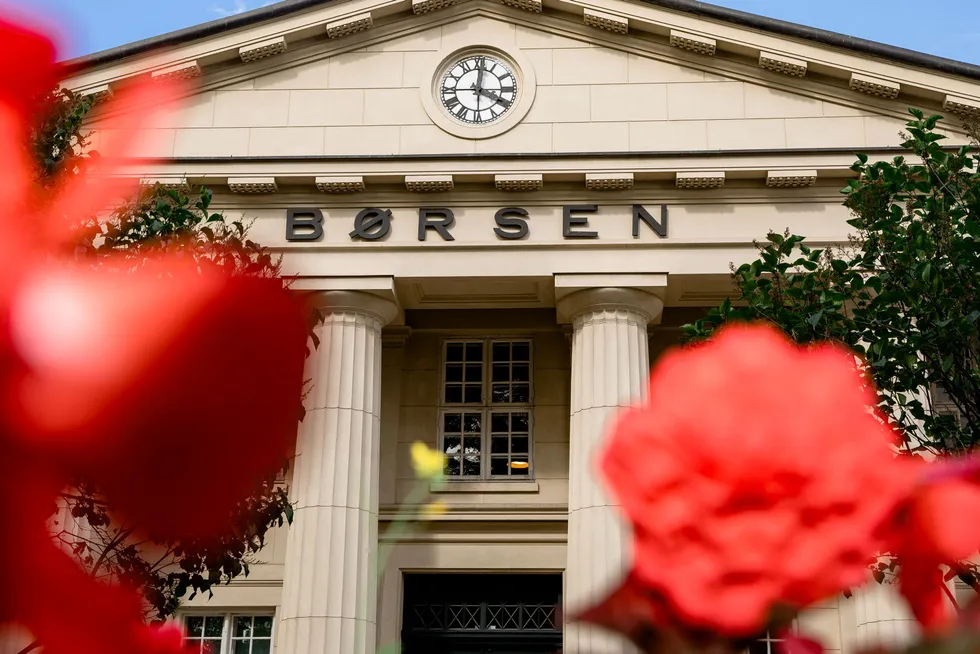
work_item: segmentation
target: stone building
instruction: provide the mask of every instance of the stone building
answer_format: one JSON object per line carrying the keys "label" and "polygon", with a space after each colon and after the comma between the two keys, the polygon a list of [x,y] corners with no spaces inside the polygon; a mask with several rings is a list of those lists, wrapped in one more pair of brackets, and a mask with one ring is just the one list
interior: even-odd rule
{"label": "stone building", "polygon": [[[221,653],[365,654],[377,651],[444,654],[612,653],[627,650],[615,638],[578,625],[563,625],[556,607],[597,600],[619,574],[625,557],[623,533],[592,473],[592,455],[611,413],[641,396],[650,363],[679,339],[678,327],[730,294],[729,264],[754,257],[753,240],[787,228],[823,245],[844,242],[848,231],[840,194],[858,150],[878,159],[895,156],[909,105],[947,114],[950,143],[966,141],[960,117],[980,114],[980,67],[684,0],[291,0],[70,62],[66,86],[86,94],[106,94],[133,77],[195,78],[195,91],[167,124],[153,128],[127,174],[180,188],[205,184],[215,190],[215,208],[254,222],[252,236],[282,254],[295,287],[322,296],[321,347],[308,368],[314,382],[288,482],[297,508],[294,526],[275,535],[248,577],[184,606],[181,617],[196,643],[216,645]],[[799,617],[798,630],[821,637],[831,651],[850,654],[860,643],[903,638],[912,626],[887,588],[836,599]],[[408,454],[415,440],[449,454],[448,481],[419,487]],[[425,506],[435,498],[447,506],[445,514],[427,516]],[[387,554],[379,584],[373,570],[380,546]],[[753,650],[767,653],[772,640],[763,638]],[[94,145],[104,136],[96,117]]]}

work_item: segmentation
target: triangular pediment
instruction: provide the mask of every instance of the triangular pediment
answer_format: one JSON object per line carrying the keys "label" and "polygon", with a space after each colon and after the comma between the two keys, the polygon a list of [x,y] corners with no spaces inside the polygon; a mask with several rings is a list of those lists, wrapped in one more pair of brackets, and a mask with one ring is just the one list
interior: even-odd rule
{"label": "triangular pediment", "polygon": [[[201,71],[199,90],[153,134],[146,155],[170,157],[261,157],[543,153],[597,153],[855,149],[897,147],[909,104],[939,111],[946,98],[980,91],[973,82],[932,76],[932,84],[949,82],[950,92],[916,86],[919,71],[899,66],[874,70],[880,77],[860,77],[898,85],[902,93],[893,99],[867,94],[827,65],[835,51],[819,44],[797,47],[806,60],[767,51],[770,56],[809,63],[807,74],[761,66],[759,58],[713,46],[711,55],[657,40],[637,27],[661,9],[622,0],[608,0],[606,16],[627,21],[626,35],[598,28],[572,13],[532,13],[485,0],[466,0],[454,6],[420,15],[408,13],[377,21],[368,29],[335,39],[309,37],[279,54],[247,62],[223,60],[206,67],[206,55],[191,62]],[[485,47],[502,49],[528,70],[520,71],[533,87],[533,99],[510,128],[488,136],[449,128],[427,101],[439,63],[456,50]],[[73,79],[78,87],[120,78],[151,65],[160,71],[185,65],[178,50],[90,68]],[[712,29],[729,41],[760,37],[749,30],[700,21],[698,39]],[[224,33],[192,45],[216,58],[235,39]],[[352,15],[354,1],[327,4],[331,11]],[[948,128],[957,141],[965,140],[955,119]],[[276,31],[276,20],[263,25],[264,37]],[[910,83],[894,81],[904,71]]]}

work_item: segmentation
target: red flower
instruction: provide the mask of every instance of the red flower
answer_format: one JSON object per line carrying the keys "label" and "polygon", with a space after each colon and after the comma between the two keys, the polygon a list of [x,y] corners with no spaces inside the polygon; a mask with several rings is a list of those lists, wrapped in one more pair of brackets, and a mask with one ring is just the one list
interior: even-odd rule
{"label": "red flower", "polygon": [[940,565],[947,565],[956,568],[958,562],[971,556],[980,549],[980,487],[970,475],[976,463],[965,467],[955,460],[921,464],[922,483],[896,514],[893,527],[891,549],[898,559],[899,588],[916,618],[927,631],[936,631],[952,624],[953,608]]}
{"label": "red flower", "polygon": [[615,426],[601,460],[602,473],[633,527],[636,583],[665,601],[670,613],[692,630],[708,630],[736,638],[762,632],[775,609],[805,607],[866,580],[870,561],[882,550],[886,521],[914,484],[914,466],[894,456],[895,434],[874,408],[874,393],[856,368],[854,355],[832,345],[801,349],[775,330],[761,325],[724,327],[708,344],[667,353],[652,373],[648,403],[624,413]]}
{"label": "red flower", "polygon": [[[76,224],[91,217],[135,183],[104,169],[98,183],[70,175],[52,197],[36,198],[27,147],[32,99],[55,84],[54,49],[45,37],[0,21],[0,60],[14,63],[0,68],[0,247],[0,514],[6,535],[0,541],[0,561],[4,567],[0,589],[0,622],[22,623],[41,643],[48,654],[145,654],[179,651],[181,641],[172,633],[149,630],[143,623],[140,598],[129,590],[97,583],[55,545],[46,527],[58,493],[79,476],[95,484],[119,512],[162,538],[198,535],[220,528],[237,501],[249,494],[259,474],[274,472],[284,460],[295,433],[306,339],[304,314],[276,279],[233,278],[170,259],[150,262],[137,273],[113,275],[74,266],[60,255]],[[114,143],[101,143],[105,160],[126,155],[132,143],[176,91],[158,83],[125,91],[108,111]]]}

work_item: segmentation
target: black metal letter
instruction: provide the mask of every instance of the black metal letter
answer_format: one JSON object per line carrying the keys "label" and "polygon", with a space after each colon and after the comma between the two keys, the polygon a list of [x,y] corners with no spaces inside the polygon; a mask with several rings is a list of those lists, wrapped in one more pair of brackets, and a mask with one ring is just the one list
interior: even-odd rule
{"label": "black metal letter", "polygon": [[598,238],[598,233],[594,231],[575,231],[571,228],[576,225],[588,226],[588,218],[585,216],[572,216],[573,212],[597,212],[597,205],[572,205],[563,207],[563,236],[566,238],[574,238],[591,239]]}
{"label": "black metal letter", "polygon": [[[418,232],[418,241],[426,241],[426,229],[433,229],[446,241],[455,241],[449,230],[455,224],[455,219],[454,214],[451,209],[443,208],[423,207],[419,209]],[[438,217],[438,220],[429,220],[430,216]]]}
{"label": "black metal letter", "polygon": [[[497,211],[495,215],[495,221],[498,226],[493,229],[494,233],[500,238],[507,240],[517,240],[525,238],[529,233],[529,228],[526,220],[529,215],[525,209],[517,207],[507,207]],[[501,227],[516,227],[518,231],[506,231]]]}
{"label": "black metal letter", "polygon": [[668,212],[667,204],[661,206],[661,218],[659,222],[641,205],[633,205],[632,234],[634,238],[639,238],[640,220],[648,225],[660,238],[667,238]]}
{"label": "black metal letter", "polygon": [[[354,219],[354,230],[349,235],[352,240],[356,238],[364,240],[378,240],[384,238],[389,233],[392,214],[390,210],[375,208],[366,208],[359,212]],[[369,231],[377,227],[376,231]]]}
{"label": "black metal letter", "polygon": [[[287,209],[286,220],[286,241],[316,241],[323,237],[323,215],[320,209],[304,209]],[[302,227],[303,231],[296,231]]]}

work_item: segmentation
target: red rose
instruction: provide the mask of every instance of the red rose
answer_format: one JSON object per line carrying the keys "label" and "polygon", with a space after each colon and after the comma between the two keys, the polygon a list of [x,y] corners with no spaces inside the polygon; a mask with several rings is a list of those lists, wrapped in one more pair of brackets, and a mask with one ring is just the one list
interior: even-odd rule
{"label": "red rose", "polygon": [[623,414],[615,426],[601,460],[602,473],[633,527],[636,582],[666,601],[671,612],[692,629],[706,629],[736,638],[764,630],[772,610],[783,604],[800,609],[867,580],[869,562],[883,549],[886,521],[914,484],[916,466],[895,456],[896,435],[875,408],[874,394],[851,353],[834,346],[800,348],[772,328],[761,326],[729,326],[704,345],[668,352],[653,371],[648,402]]}

